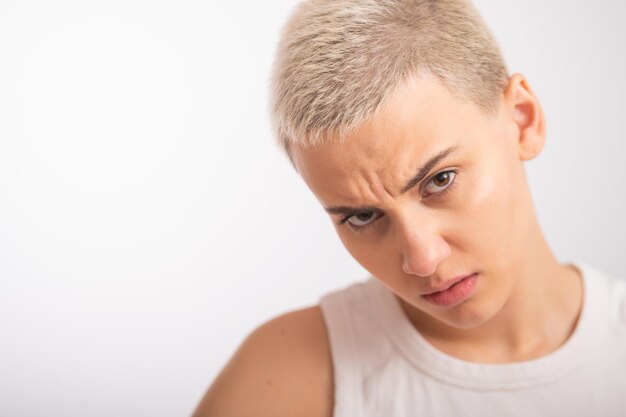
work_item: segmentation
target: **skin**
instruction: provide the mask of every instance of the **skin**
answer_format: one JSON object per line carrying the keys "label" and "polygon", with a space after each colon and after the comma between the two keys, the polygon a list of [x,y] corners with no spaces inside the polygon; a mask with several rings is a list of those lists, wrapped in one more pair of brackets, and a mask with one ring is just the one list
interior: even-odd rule
{"label": "skin", "polygon": [[[424,73],[410,79],[394,91],[373,118],[352,131],[343,143],[335,140],[313,148],[292,145],[293,164],[323,207],[340,206],[371,207],[340,226],[343,215],[331,214],[337,233],[349,253],[368,271],[394,293],[411,324],[436,348],[459,359],[484,363],[505,363],[529,360],[549,354],[568,340],[576,325],[583,303],[580,270],[559,263],[546,243],[536,218],[523,163],[539,155],[545,142],[545,124],[540,104],[522,74],[513,74],[499,99],[497,109],[489,114],[473,104],[453,96],[434,76]],[[248,336],[208,390],[193,417],[234,416],[270,416],[331,417],[334,403],[333,367],[328,336],[320,307],[316,305],[284,314],[262,325]],[[477,284],[472,294],[461,303],[445,308],[430,304],[421,297],[449,279],[477,273]],[[452,146],[454,150],[429,169],[424,178],[408,191],[402,192],[407,182],[427,160]],[[368,228],[358,233],[354,227],[370,223]]]}
{"label": "skin", "polygon": [[[545,355],[563,344],[574,329],[582,304],[582,285],[579,273],[574,267],[559,264],[543,237],[534,210],[523,163],[541,153],[545,140],[545,121],[538,100],[522,74],[513,74],[501,96],[496,111],[487,112],[470,102],[453,96],[434,76],[423,72],[398,87],[374,117],[353,131],[341,142],[336,139],[310,149],[295,144],[292,156],[300,175],[323,206],[372,207],[342,224],[337,223],[348,215],[331,215],[337,232],[346,249],[361,265],[395,294],[412,323],[434,346],[458,358],[487,363],[513,362]],[[477,285],[471,296],[460,304],[450,307],[434,306],[420,297],[452,278],[478,273]],[[421,182],[403,194],[404,185],[428,159],[452,146],[455,150],[431,169]],[[444,174],[453,168],[456,174]]]}
{"label": "skin", "polygon": [[[343,143],[326,144],[309,149],[294,145],[293,159],[302,177],[323,206],[372,206],[358,218],[351,218],[356,226],[371,222],[365,230],[357,229],[350,223],[336,224],[342,216],[335,216],[335,228],[345,247],[360,264],[395,293],[413,324],[437,347],[459,358],[481,362],[510,362],[541,355],[558,347],[569,337],[581,306],[582,286],[576,270],[558,263],[542,235],[533,206],[523,163],[541,153],[545,140],[545,125],[540,104],[522,74],[512,75],[495,112],[488,113],[472,103],[456,98],[432,75],[424,73],[399,87],[375,117],[352,132]],[[444,308],[427,303],[421,296],[445,281],[478,272],[477,287],[468,300],[451,308]],[[430,157],[450,147],[456,149],[430,170],[422,182],[403,194],[404,185]],[[451,169],[455,170],[454,178],[447,178],[436,175]]]}
{"label": "skin", "polygon": [[333,369],[328,336],[319,306],[313,306],[280,315],[257,328],[247,337],[210,387],[194,412],[193,417],[221,417],[225,416],[248,417],[332,417],[334,398]]}

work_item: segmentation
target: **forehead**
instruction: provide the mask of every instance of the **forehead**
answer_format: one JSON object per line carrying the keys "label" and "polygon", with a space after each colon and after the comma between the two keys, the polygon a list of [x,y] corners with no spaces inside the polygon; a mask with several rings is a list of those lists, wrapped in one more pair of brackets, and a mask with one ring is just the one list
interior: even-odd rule
{"label": "forehead", "polygon": [[346,136],[342,142],[332,140],[312,148],[305,148],[295,144],[292,149],[292,156],[300,174],[320,200],[329,200],[364,193],[354,192],[366,184],[371,187],[381,184],[388,193],[395,194],[403,187],[407,179],[415,175],[415,170],[429,158],[447,148],[454,146],[460,149],[472,138],[480,135],[479,130],[485,128],[486,116],[475,104],[456,98],[431,74],[423,74],[408,80],[396,89],[373,117]]}

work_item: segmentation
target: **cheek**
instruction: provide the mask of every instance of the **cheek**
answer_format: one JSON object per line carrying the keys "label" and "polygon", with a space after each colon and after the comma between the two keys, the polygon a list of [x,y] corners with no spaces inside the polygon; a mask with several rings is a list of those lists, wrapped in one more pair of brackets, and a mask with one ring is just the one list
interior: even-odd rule
{"label": "cheek", "polygon": [[493,262],[506,264],[506,254],[512,251],[514,241],[514,225],[519,223],[520,192],[514,168],[504,162],[496,162],[482,167],[474,171],[475,175],[463,184],[463,191],[458,197],[454,214],[453,228],[450,232],[455,245],[462,251],[484,260],[489,259]]}

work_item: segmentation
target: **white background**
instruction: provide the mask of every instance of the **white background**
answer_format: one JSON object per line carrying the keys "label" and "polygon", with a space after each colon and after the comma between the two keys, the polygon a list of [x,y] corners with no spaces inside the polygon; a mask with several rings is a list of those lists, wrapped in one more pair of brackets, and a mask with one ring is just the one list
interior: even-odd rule
{"label": "white background", "polygon": [[[205,1],[4,1],[0,1],[0,415],[10,417],[37,416],[81,417],[146,416],[189,416],[205,389],[245,336],[259,324],[286,311],[315,303],[322,294],[367,276],[341,245],[327,216],[275,145],[270,131],[267,108],[268,80],[279,31],[296,1],[209,2]],[[625,132],[626,62],[624,50],[626,3],[614,1],[479,0],[477,4],[501,45],[511,72],[523,72],[542,101],[548,121],[548,143],[542,156],[527,165],[536,205],[547,238],[561,261],[581,260],[616,275],[625,276],[621,262],[626,241]]]}

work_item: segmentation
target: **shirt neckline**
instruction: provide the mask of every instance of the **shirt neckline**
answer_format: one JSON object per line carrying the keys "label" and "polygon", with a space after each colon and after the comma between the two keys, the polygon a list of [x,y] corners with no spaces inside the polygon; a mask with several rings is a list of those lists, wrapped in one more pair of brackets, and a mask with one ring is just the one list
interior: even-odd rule
{"label": "shirt neckline", "polygon": [[581,273],[583,285],[583,304],[576,327],[566,342],[556,350],[542,357],[521,362],[498,364],[490,364],[465,361],[442,352],[427,341],[411,323],[394,294],[377,279],[371,276],[367,282],[367,292],[372,303],[377,306],[372,318],[382,326],[397,349],[418,370],[442,382],[462,387],[483,390],[510,390],[546,384],[559,379],[575,370],[585,360],[580,360],[593,353],[594,347],[604,338],[606,320],[596,318],[609,313],[604,311],[606,307],[601,298],[600,274],[586,264],[578,262],[573,264]]}

